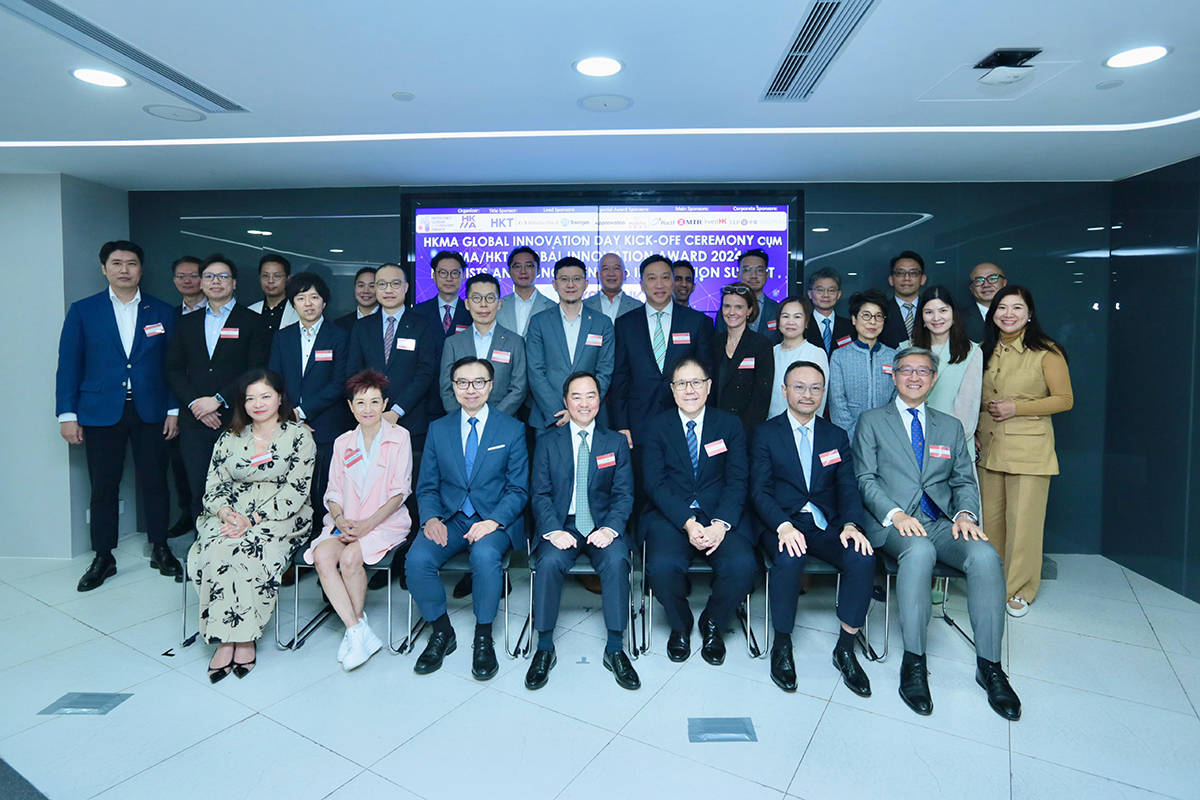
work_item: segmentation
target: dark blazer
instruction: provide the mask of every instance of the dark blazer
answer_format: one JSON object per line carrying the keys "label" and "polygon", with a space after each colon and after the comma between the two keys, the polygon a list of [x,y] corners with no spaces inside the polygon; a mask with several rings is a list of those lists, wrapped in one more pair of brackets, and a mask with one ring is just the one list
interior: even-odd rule
{"label": "dark blazer", "polygon": [[[347,315],[332,320],[334,324],[341,328],[349,334],[353,329],[358,320],[357,311],[357,307]],[[377,306],[375,312],[369,316],[379,313],[379,307]]]}
{"label": "dark blazer", "polygon": [[269,359],[271,335],[261,316],[238,302],[230,311],[223,328],[237,331],[236,338],[219,338],[211,358],[208,354],[205,335],[205,323],[209,311],[194,312],[179,319],[169,345],[166,368],[167,380],[181,404],[179,423],[181,427],[204,427],[190,412],[185,413],[186,407],[196,399],[220,394],[228,406],[218,409],[223,425],[227,425],[232,417],[232,405],[243,400],[236,396],[238,380],[248,369],[266,367]]}
{"label": "dark blazer", "polygon": [[326,319],[321,325],[307,364],[302,373],[301,356],[302,323],[295,323],[279,330],[274,334],[269,367],[282,375],[290,401],[304,411],[305,421],[313,430],[314,440],[318,443],[332,442],[342,433],[350,429],[350,421],[344,396],[349,364],[349,334]]}
{"label": "dark blazer", "polygon": [[[450,337],[465,330],[473,321],[463,299],[459,296],[453,316],[453,321],[448,333],[443,327],[443,320],[440,314],[439,297],[435,296],[418,304],[410,310],[425,318],[429,322],[435,348],[436,364],[440,364],[445,341]],[[435,419],[443,415],[444,409],[441,391],[435,373],[435,378],[428,388],[426,396],[428,419]]]}
{"label": "dark blazer", "polygon": [[[683,425],[678,410],[664,412],[651,420],[644,444],[643,473],[649,499],[655,509],[674,527],[681,530],[688,519],[698,511],[690,506],[694,500],[699,503],[699,511],[731,524],[736,532],[753,542],[753,527],[739,523],[746,509],[748,474],[746,439],[742,424],[736,416],[710,406],[706,408],[699,447],[699,475],[694,474]],[[705,444],[723,442],[725,450],[709,456]]]}
{"label": "dark blazer", "polygon": [[774,356],[772,343],[763,335],[748,330],[743,333],[732,359],[726,355],[727,332],[716,333],[712,343],[713,383],[708,405],[736,414],[742,421],[748,436],[761,423],[767,419],[770,403],[774,380]]}
{"label": "dark blazer", "polygon": [[461,433],[462,411],[452,413],[430,423],[424,449],[416,494],[421,520],[439,518],[444,521],[458,511],[469,493],[474,508],[481,518],[497,521],[511,540],[514,549],[524,550],[526,541],[523,512],[527,500],[529,467],[524,424],[491,408],[482,435],[471,475],[467,477]]}
{"label": "dark blazer", "polygon": [[[900,343],[909,338],[904,319],[903,310],[894,295],[890,300],[887,310],[887,314],[883,329],[877,341],[887,346],[898,349]],[[914,326],[918,323],[914,317]],[[916,304],[914,301],[914,315]]]}
{"label": "dark blazer", "polygon": [[[623,435],[596,425],[589,446],[591,455],[588,468],[588,488],[589,508],[596,527],[607,527],[622,535],[626,534],[626,525],[633,508],[634,482],[628,444]],[[531,501],[537,537],[559,530],[563,530],[575,489],[575,461],[570,424],[552,430],[538,439],[534,456]],[[580,531],[585,537],[591,532]]]}
{"label": "dark blazer", "polygon": [[[562,387],[567,377],[576,371],[587,371],[596,376],[599,382],[602,402],[611,384],[614,365],[614,331],[611,321],[600,311],[581,307],[580,331],[572,362],[561,318],[561,308],[556,306],[531,316],[526,335],[528,370],[528,383],[531,397],[529,425],[536,429],[545,429],[555,425],[554,415],[564,409]],[[596,344],[588,344],[588,338],[600,337],[592,340]]]}
{"label": "dark blazer", "polygon": [[[748,329],[766,337],[770,342],[772,346],[781,342],[783,338],[778,329],[778,317],[780,309],[780,303],[771,298],[764,295],[760,302],[759,314],[752,323],[747,324]],[[718,306],[715,316],[715,332],[721,333],[727,330],[723,317]]]}
{"label": "dark blazer", "polygon": [[612,383],[609,394],[612,418],[610,427],[616,430],[630,430],[635,444],[641,445],[646,437],[649,421],[658,414],[676,408],[669,384],[673,365],[684,356],[695,356],[709,364],[711,354],[712,320],[701,312],[675,304],[673,308],[670,334],[664,359],[664,369],[660,371],[655,360],[645,311],[640,309],[620,316],[615,325],[615,363]]}
{"label": "dark blazer", "polygon": [[[796,519],[804,506],[810,502],[823,513],[831,530],[839,531],[850,522],[865,532],[863,521],[864,514],[848,435],[841,428],[819,417],[814,421],[811,486],[806,485],[792,429],[793,420],[786,411],[757,427],[750,449],[751,499],[760,517],[772,534],[784,522]],[[822,458],[823,454],[831,463],[825,467]]]}
{"label": "dark blazer", "polygon": [[[849,318],[835,315],[832,330],[832,339],[831,346],[826,352],[826,356],[831,356],[833,352],[851,342],[855,336],[856,332]],[[818,326],[815,312],[809,319],[805,329],[805,340],[811,342],[824,349],[823,326]],[[844,340],[844,344],[838,343]]]}
{"label": "dark blazer", "polygon": [[169,408],[177,407],[178,402],[168,387],[165,371],[166,356],[177,318],[169,304],[143,293],[138,307],[133,341],[129,357],[125,353],[108,289],[70,305],[61,333],[56,381],[56,414],[75,413],[80,426],[110,426],[119,422],[124,412],[127,380],[132,382],[135,406],[141,419],[147,423],[163,423]]}
{"label": "dark blazer", "polygon": [[426,400],[430,387],[435,385],[438,366],[438,348],[435,334],[430,330],[428,321],[408,308],[398,322],[395,340],[390,358],[385,365],[383,346],[383,324],[384,314],[382,310],[357,322],[350,336],[348,375],[352,375],[362,369],[371,368],[383,372],[389,379],[390,404],[402,408],[405,413],[398,423],[407,429],[416,446],[420,445],[429,425],[429,417]]}
{"label": "dark blazer", "polygon": [[959,311],[963,318],[964,327],[969,340],[978,343],[982,343],[986,331],[985,322],[985,316],[979,313],[978,305],[973,295],[968,294],[968,300],[964,303],[960,304]]}

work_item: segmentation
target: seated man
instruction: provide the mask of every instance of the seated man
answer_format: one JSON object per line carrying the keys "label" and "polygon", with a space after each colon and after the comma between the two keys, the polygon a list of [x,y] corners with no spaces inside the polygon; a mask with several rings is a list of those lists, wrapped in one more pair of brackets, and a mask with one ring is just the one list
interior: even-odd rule
{"label": "seated man", "polygon": [[849,438],[842,429],[817,416],[823,400],[826,375],[816,363],[798,360],[786,369],[781,388],[789,409],[755,428],[750,460],[753,503],[766,526],[762,536],[762,546],[775,555],[771,576],[770,610],[775,633],[771,656],[771,678],[784,691],[795,691],[798,685],[791,643],[802,574],[808,552],[843,570],[836,608],[842,628],[832,658],[848,689],[865,698],[871,695],[869,679],[854,656],[855,636],[865,621],[873,588],[875,561],[872,548],[863,530],[863,510],[854,470]]}
{"label": "seated man", "polygon": [[721,631],[728,626],[738,604],[752,588],[756,570],[752,528],[745,507],[748,472],[744,426],[736,415],[705,406],[712,384],[706,367],[697,359],[687,355],[674,364],[670,384],[678,409],[658,415],[645,427],[644,474],[648,504],[640,522],[647,545],[646,575],[672,626],[666,652],[672,661],[683,662],[689,657],[693,618],[687,599],[687,571],[697,554],[706,557],[714,570],[710,599],[700,617],[701,655],[710,665],[722,664],[726,653]]}
{"label": "seated man", "polygon": [[905,650],[900,672],[900,696],[918,715],[932,713],[925,654],[927,627],[931,617],[930,586],[934,564],[939,560],[966,573],[968,582],[968,607],[977,653],[976,681],[987,691],[989,703],[999,715],[1010,720],[1020,719],[1020,702],[1000,665],[1006,606],[1005,581],[1000,559],[979,528],[980,500],[971,457],[966,446],[962,425],[953,417],[928,407],[925,401],[937,378],[937,358],[928,350],[909,347],[895,354],[893,379],[899,395],[894,401],[860,414],[853,446],[854,461],[865,509],[867,533],[872,545],[898,559],[898,605]]}
{"label": "seated man", "polygon": [[474,586],[473,602],[476,619],[472,673],[477,680],[488,680],[499,671],[491,634],[502,591],[502,558],[509,548],[526,546],[522,514],[527,498],[528,463],[523,424],[487,406],[493,375],[491,363],[470,355],[457,361],[450,373],[461,410],[430,423],[417,488],[419,512],[425,526],[408,553],[405,566],[410,591],[423,617],[434,626],[429,642],[413,669],[418,675],[439,670],[445,657],[456,649],[455,633],[447,614],[445,590],[439,577],[439,568],[456,554],[469,550]]}
{"label": "seated man", "polygon": [[552,637],[559,610],[564,576],[581,552],[586,553],[600,577],[603,613],[608,639],[601,661],[622,688],[637,690],[641,682],[621,644],[627,626],[630,591],[630,547],[624,535],[633,504],[633,477],[628,445],[624,435],[596,425],[595,420],[602,403],[600,381],[589,372],[577,372],[567,377],[562,393],[569,416],[569,425],[554,428],[539,439],[534,457],[532,505],[536,524],[536,577],[533,587],[533,622],[538,634],[537,649],[525,679],[526,689],[535,690],[545,686],[556,659]]}

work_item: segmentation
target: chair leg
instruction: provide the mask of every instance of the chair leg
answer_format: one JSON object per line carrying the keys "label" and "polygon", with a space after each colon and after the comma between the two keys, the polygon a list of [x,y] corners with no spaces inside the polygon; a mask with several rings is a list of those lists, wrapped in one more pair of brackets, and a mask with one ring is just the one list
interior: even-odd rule
{"label": "chair leg", "polygon": [[941,605],[941,611],[943,620],[961,634],[974,648],[974,639],[948,615],[946,609],[946,602],[949,592],[949,578],[943,578],[943,599]]}
{"label": "chair leg", "polygon": [[769,654],[770,650],[773,645],[774,633],[771,624],[769,593],[770,593],[770,570],[768,569],[765,574],[764,587],[764,622],[763,651],[761,657],[765,657]]}
{"label": "chair leg", "polygon": [[627,644],[627,650],[631,659],[636,660],[639,656],[637,646],[634,619],[635,610],[633,597],[634,577],[633,561],[631,557],[630,563],[629,580],[630,590],[628,608],[628,616],[626,636]]}
{"label": "chair leg", "polygon": [[881,662],[886,661],[890,647],[890,598],[892,579],[890,575],[885,575],[885,622],[884,635],[885,643],[883,653],[877,660]]}
{"label": "chair leg", "polygon": [[395,655],[395,651],[392,649],[393,639],[392,595],[392,581],[391,566],[390,565],[384,570],[387,577],[387,633],[388,649]]}
{"label": "chair leg", "polygon": [[407,634],[405,638],[394,652],[401,654],[415,651],[416,644],[427,623],[423,618],[418,618],[418,624],[414,627],[413,619],[413,600],[412,602],[411,592],[408,596],[407,626]]}
{"label": "chair leg", "polygon": [[187,647],[194,643],[199,635],[199,630],[195,633],[189,636],[188,633],[187,616],[188,612],[188,593],[189,583],[185,577],[183,584],[182,611],[182,629],[181,648]]}

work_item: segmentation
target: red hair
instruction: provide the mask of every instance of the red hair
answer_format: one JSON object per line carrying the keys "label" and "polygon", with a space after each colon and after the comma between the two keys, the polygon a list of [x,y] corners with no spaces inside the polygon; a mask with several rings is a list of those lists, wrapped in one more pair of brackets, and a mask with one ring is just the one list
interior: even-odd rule
{"label": "red hair", "polygon": [[354,374],[347,380],[346,389],[348,400],[357,395],[371,389],[378,389],[382,396],[386,397],[389,387],[389,380],[382,372],[372,369],[367,369]]}

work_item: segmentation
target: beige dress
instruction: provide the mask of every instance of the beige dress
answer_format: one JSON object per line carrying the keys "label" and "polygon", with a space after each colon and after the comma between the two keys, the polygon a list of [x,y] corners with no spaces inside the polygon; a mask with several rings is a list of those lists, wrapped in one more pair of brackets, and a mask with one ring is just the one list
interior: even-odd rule
{"label": "beige dress", "polygon": [[[275,608],[280,579],[296,550],[304,543],[312,527],[310,489],[315,463],[315,445],[311,434],[300,424],[282,423],[269,446],[270,461],[257,463],[250,426],[239,435],[227,430],[216,443],[208,473],[202,513],[197,522],[198,539],[188,554],[188,574],[196,587],[200,603],[200,634],[209,642],[245,642],[259,638]],[[221,536],[217,512],[225,506],[248,517],[257,512],[264,519],[238,538]]]}

